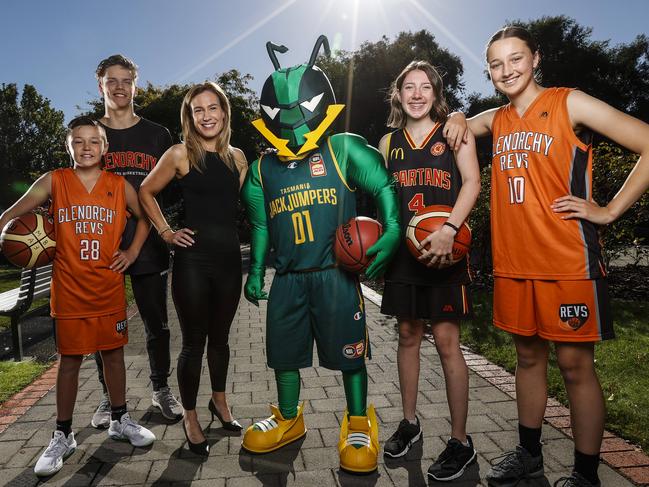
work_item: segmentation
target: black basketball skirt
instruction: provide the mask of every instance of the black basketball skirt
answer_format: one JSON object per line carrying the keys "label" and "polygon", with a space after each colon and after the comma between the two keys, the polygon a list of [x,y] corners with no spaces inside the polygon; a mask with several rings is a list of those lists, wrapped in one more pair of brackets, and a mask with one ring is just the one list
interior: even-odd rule
{"label": "black basketball skirt", "polygon": [[400,319],[420,319],[438,321],[448,320],[457,321],[472,319],[473,315],[471,296],[466,285],[428,286],[386,281],[382,298],[381,313],[395,316]]}

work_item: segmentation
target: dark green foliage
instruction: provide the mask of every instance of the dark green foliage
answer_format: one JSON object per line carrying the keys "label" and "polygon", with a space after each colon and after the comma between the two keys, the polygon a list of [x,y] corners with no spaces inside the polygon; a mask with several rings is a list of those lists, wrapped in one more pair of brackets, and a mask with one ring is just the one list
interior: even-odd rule
{"label": "dark green foliage", "polygon": [[36,178],[46,171],[69,164],[69,158],[65,151],[64,138],[66,129],[63,124],[64,118],[63,112],[53,109],[48,99],[41,96],[32,85],[24,85],[20,98],[16,84],[2,84],[0,88],[0,171],[2,175],[0,186],[0,208],[6,208],[21,196]]}
{"label": "dark green foliage", "polygon": [[451,110],[455,110],[461,107],[460,99],[464,88],[461,79],[463,68],[459,58],[440,46],[430,32],[424,30],[415,33],[402,32],[392,41],[386,37],[376,42],[365,42],[354,53],[342,52],[329,59],[322,57],[315,63],[328,75],[339,103],[346,104],[345,112],[341,116],[337,129],[349,131],[363,136],[375,147],[383,135],[390,130],[385,126],[390,107],[386,100],[389,93],[390,84],[407,64],[414,60],[426,60],[437,68],[444,82],[445,96]]}

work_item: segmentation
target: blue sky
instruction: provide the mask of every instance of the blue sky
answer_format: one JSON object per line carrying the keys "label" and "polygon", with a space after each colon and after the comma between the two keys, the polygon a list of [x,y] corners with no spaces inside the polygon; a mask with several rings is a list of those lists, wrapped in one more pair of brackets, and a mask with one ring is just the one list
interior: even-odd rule
{"label": "blue sky", "polygon": [[649,4],[647,0],[592,1],[582,0],[347,0],[236,0],[228,2],[219,0],[115,0],[102,2],[90,0],[2,0],[0,11],[0,83],[32,84],[70,119],[89,100],[97,96],[94,71],[99,60],[118,51],[133,58],[140,67],[140,85],[148,81],[157,85],[201,81],[232,68],[254,75],[251,87],[258,92],[272,68],[265,49],[266,40],[285,45],[291,50],[279,58],[283,67],[307,61],[317,35],[326,34],[334,48],[354,50],[364,41],[377,41],[383,34],[393,39],[399,31],[427,29],[434,34],[439,43],[463,59],[467,92],[491,93],[491,84],[483,78],[482,49],[490,35],[507,21],[562,14],[575,18],[580,25],[593,27],[593,39],[611,40],[612,44],[631,41],[639,34],[646,32]]}

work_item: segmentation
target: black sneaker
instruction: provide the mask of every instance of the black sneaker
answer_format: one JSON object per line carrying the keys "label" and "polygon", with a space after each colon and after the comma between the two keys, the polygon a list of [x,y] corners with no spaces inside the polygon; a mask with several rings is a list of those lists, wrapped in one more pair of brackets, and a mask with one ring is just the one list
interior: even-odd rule
{"label": "black sneaker", "polygon": [[593,484],[577,472],[573,472],[569,477],[562,477],[557,480],[553,485],[555,487],[601,487],[601,483]]}
{"label": "black sneaker", "polygon": [[485,477],[489,486],[508,487],[515,487],[522,479],[541,478],[544,474],[543,459],[542,454],[533,458],[526,449],[518,445],[514,451],[510,451],[491,460],[491,468]]}
{"label": "black sneaker", "polygon": [[397,431],[387,440],[384,446],[384,454],[390,457],[395,458],[401,457],[407,453],[413,444],[421,438],[422,432],[418,418],[416,418],[416,424],[412,424],[407,419],[403,419],[399,424]]}
{"label": "black sneaker", "polygon": [[460,441],[455,438],[451,438],[448,442],[446,448],[428,470],[428,475],[435,480],[440,481],[448,481],[456,479],[462,476],[467,466],[468,466],[476,461],[477,454],[472,441],[471,437],[467,435],[468,446],[463,445]]}

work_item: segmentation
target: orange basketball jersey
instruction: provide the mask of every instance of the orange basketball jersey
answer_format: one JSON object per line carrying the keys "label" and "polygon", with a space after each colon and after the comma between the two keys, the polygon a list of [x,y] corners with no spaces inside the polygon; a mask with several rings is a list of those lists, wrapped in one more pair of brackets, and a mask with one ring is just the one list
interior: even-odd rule
{"label": "orange basketball jersey", "polygon": [[59,318],[86,318],[116,313],[126,308],[125,298],[124,276],[108,268],[118,247],[126,222],[126,207],[125,182],[122,177],[103,171],[91,192],[87,191],[72,168],[52,170],[52,210],[55,228],[56,246],[51,293],[51,304],[52,316]]}
{"label": "orange basketball jersey", "polygon": [[547,88],[535,99],[522,117],[511,104],[501,107],[495,114],[492,125],[493,143],[491,208],[492,242],[494,275],[513,278],[560,280],[592,279],[605,275],[596,225],[583,220],[561,220],[562,214],[553,212],[550,206],[555,198],[571,194],[587,200],[592,199],[592,148],[589,140],[583,141],[573,131],[567,111],[567,98],[571,88]]}

